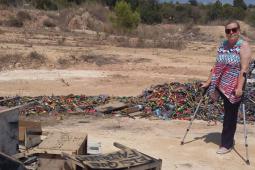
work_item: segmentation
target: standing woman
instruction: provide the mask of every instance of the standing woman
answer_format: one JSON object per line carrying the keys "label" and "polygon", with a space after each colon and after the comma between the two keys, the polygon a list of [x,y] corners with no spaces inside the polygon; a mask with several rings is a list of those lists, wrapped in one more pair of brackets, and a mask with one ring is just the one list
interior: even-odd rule
{"label": "standing woman", "polygon": [[221,145],[219,149],[216,153],[219,154],[224,154],[230,152],[234,144],[234,134],[235,134],[238,115],[238,111],[241,101],[241,97],[243,93],[243,88],[246,76],[251,58],[251,51],[248,42],[241,38],[240,33],[240,24],[236,21],[230,21],[225,26],[226,39],[222,42],[217,51],[216,63],[211,72],[207,81],[202,83],[202,87],[207,88],[209,85],[209,93],[211,98],[215,101],[219,95],[223,98],[224,104],[224,115],[223,128],[221,136]]}

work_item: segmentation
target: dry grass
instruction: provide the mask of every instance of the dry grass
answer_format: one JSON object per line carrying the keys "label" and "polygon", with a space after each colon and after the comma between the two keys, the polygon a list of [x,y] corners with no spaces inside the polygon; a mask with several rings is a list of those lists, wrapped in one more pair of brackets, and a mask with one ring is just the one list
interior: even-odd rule
{"label": "dry grass", "polygon": [[63,37],[57,40],[58,45],[63,45],[65,43],[66,39],[67,38]]}
{"label": "dry grass", "polygon": [[46,59],[47,58],[43,55],[38,53],[39,52],[34,51],[32,53],[31,51],[28,55],[28,60],[31,60],[32,62],[35,61],[39,63],[45,63]]}
{"label": "dry grass", "polygon": [[1,68],[0,70],[11,69],[12,69],[18,66],[20,64],[18,64],[20,60],[21,57],[22,59],[22,54],[14,53],[15,54],[11,54],[1,55],[0,58],[0,68]]}
{"label": "dry grass", "polygon": [[[6,32],[4,30],[0,29],[0,34],[4,34]],[[1,25],[1,24],[0,23],[0,25]]]}
{"label": "dry grass", "polygon": [[26,11],[19,11],[18,13],[17,11],[16,18],[21,21],[31,20],[32,18],[30,14]]}
{"label": "dry grass", "polygon": [[74,56],[75,55],[71,55],[67,57],[61,57],[57,60],[58,66],[58,67],[63,68],[67,68],[71,66],[79,63],[79,59]]}
{"label": "dry grass", "polygon": [[47,27],[56,27],[56,24],[52,21],[54,20],[49,19],[46,19],[43,21],[43,25]]}
{"label": "dry grass", "polygon": [[88,23],[87,25],[89,29],[99,32],[113,33],[114,31],[113,25],[112,24],[110,20],[111,11],[107,8],[105,7],[101,4],[95,2],[89,3],[90,2],[86,3],[85,2],[84,6],[86,10],[87,11],[88,11],[91,16],[91,18],[88,18]]}
{"label": "dry grass", "polygon": [[23,27],[23,23],[22,20],[19,19],[15,17],[10,17],[9,20],[5,21],[4,25],[6,26],[13,27]]}
{"label": "dry grass", "polygon": [[[120,36],[116,38],[116,40],[119,46],[125,47],[144,48],[165,48],[181,50],[185,48],[186,44],[182,35],[177,33],[179,28],[173,25],[156,25],[152,26],[146,25],[140,25],[136,30],[130,33],[130,35],[126,36]],[[130,38],[130,36],[134,37],[135,38]]]}
{"label": "dry grass", "polygon": [[92,64],[94,63],[95,64],[98,66],[101,66],[111,64],[118,64],[122,63],[122,61],[113,56],[108,56],[106,57],[102,55],[92,54],[86,54],[88,55],[84,55],[80,56],[80,60],[83,62],[89,63]]}
{"label": "dry grass", "polygon": [[60,68],[66,68],[74,66],[74,65],[86,63],[90,64],[94,64],[100,67],[101,66],[111,64],[119,64],[123,62],[123,61],[116,58],[116,56],[104,56],[99,54],[89,53],[77,57],[73,55],[60,57],[57,61],[57,67]]}
{"label": "dry grass", "polygon": [[38,68],[47,64],[47,59],[44,55],[40,54],[35,51],[34,51],[32,52],[31,52],[27,55],[22,54],[22,53],[4,54],[0,55],[0,70],[12,69],[19,68]]}
{"label": "dry grass", "polygon": [[95,3],[85,3],[84,6],[89,13],[96,19],[101,21],[105,23],[105,22],[109,22],[109,18],[110,10],[102,5],[102,4],[94,2]]}
{"label": "dry grass", "polygon": [[208,23],[206,24],[209,25],[216,26],[214,25],[219,26],[225,25],[228,21],[218,20],[217,20],[213,20],[215,21],[211,21]]}

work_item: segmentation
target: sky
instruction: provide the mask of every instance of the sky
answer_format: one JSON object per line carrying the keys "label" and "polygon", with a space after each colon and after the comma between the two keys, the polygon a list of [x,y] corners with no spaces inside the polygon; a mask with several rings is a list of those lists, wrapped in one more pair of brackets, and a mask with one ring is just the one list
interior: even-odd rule
{"label": "sky", "polygon": [[[159,0],[162,2],[166,1],[164,2],[170,2],[170,1],[174,2],[179,1],[181,3],[185,3],[189,1],[190,0]],[[208,3],[212,3],[216,1],[217,0],[196,0],[199,2]],[[247,5],[251,4],[255,4],[255,0],[244,0]],[[232,4],[233,0],[219,0],[223,3],[227,3]]]}

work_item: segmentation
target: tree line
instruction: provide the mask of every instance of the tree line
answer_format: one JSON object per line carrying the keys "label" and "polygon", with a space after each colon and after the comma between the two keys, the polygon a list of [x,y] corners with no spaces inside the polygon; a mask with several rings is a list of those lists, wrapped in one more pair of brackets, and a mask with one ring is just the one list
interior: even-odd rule
{"label": "tree line", "polygon": [[196,1],[198,0],[189,0],[189,2],[185,4],[176,3],[170,2],[161,3],[157,0],[0,0],[0,3],[8,5],[18,5],[24,3],[28,3],[32,4],[36,8],[46,10],[55,10],[67,7],[78,5],[87,2],[100,3],[108,7],[115,12],[116,16],[113,20],[117,25],[129,28],[134,28],[140,22],[147,24],[170,23],[184,23],[207,24],[215,21],[236,20],[242,20],[254,26],[255,26],[255,5],[248,5],[242,0],[233,0],[233,4],[224,4],[219,0],[217,0],[213,3],[207,4],[203,4]]}

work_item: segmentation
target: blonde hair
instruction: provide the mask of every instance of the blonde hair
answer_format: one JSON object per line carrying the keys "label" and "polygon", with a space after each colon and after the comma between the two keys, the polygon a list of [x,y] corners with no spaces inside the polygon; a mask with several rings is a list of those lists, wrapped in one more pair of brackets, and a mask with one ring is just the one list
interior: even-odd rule
{"label": "blonde hair", "polygon": [[236,24],[238,29],[240,30],[240,26],[239,22],[235,20],[230,20],[232,21],[228,21],[225,25],[225,29],[229,24],[235,23]]}

